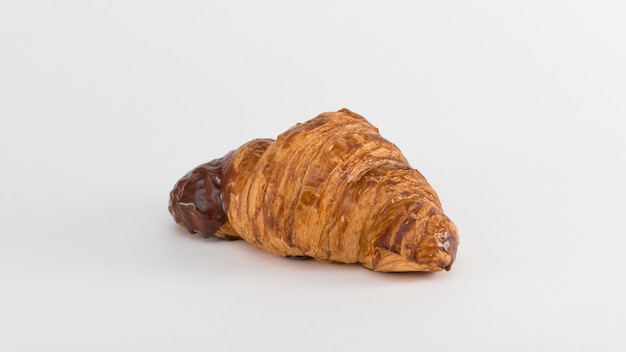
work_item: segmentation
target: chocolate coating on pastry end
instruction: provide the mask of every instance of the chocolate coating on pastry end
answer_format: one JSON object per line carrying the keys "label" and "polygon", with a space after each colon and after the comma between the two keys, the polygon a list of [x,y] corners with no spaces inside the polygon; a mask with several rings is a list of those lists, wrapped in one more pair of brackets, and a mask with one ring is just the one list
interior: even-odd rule
{"label": "chocolate coating on pastry end", "polygon": [[183,226],[191,233],[199,233],[205,238],[214,235],[219,228],[228,220],[222,199],[222,184],[227,182],[224,178],[224,166],[235,152],[231,152],[223,157],[201,165],[192,170],[177,182],[170,194],[170,199],[168,209],[177,223]]}

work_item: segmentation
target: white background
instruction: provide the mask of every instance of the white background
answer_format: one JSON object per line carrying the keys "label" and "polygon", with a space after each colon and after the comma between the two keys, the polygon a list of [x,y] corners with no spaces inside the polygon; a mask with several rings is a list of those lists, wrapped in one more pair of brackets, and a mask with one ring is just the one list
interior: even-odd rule
{"label": "white background", "polygon": [[[0,7],[0,351],[234,351],[253,350],[318,351],[322,350],[423,351],[623,351],[626,347],[624,285],[626,234],[624,229],[626,85],[626,4],[622,1],[384,1],[98,1],[3,1]],[[366,116],[427,177],[460,230],[461,244],[453,271],[433,274],[380,274],[355,266],[283,259],[255,249],[246,243],[195,239],[176,226],[167,211],[168,193],[175,182],[188,170],[258,137],[274,137],[298,122],[344,107]]]}

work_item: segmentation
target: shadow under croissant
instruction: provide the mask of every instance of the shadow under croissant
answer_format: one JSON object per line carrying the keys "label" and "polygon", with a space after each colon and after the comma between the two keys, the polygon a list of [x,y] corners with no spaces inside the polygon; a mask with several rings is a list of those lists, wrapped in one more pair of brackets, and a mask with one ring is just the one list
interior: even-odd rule
{"label": "shadow under croissant", "polygon": [[[372,273],[377,278],[382,278],[386,280],[397,281],[409,281],[413,282],[417,279],[422,280],[433,279],[437,277],[434,272],[413,271],[399,272],[380,272],[368,269],[368,272]],[[321,264],[319,266],[325,268],[326,264],[335,265],[336,267],[351,268],[349,269],[355,268],[359,270],[363,270],[358,263],[325,262],[316,261],[314,258],[306,256],[288,256],[283,259],[299,262],[306,262],[317,263],[313,265]]]}
{"label": "shadow under croissant", "polygon": [[[309,256],[289,256],[281,257],[265,252],[257,250],[253,247],[246,245],[246,251],[250,251],[250,254],[253,255],[268,259],[272,262],[283,260],[292,264],[291,269],[295,269],[299,268],[308,272],[315,271],[324,271],[340,269],[352,271],[353,270],[361,272],[363,268],[357,263],[326,262],[316,260]],[[430,280],[437,277],[434,272],[422,272],[418,271],[400,272],[379,272],[370,269],[366,270],[377,278],[397,282],[402,282],[406,281],[415,282],[415,280]],[[226,240],[211,236],[207,237],[197,233],[190,233],[182,226],[173,224],[172,226],[175,230],[177,236],[182,235],[193,240],[202,242],[213,243],[239,242],[240,238],[230,238]],[[330,269],[327,265],[331,265]]]}

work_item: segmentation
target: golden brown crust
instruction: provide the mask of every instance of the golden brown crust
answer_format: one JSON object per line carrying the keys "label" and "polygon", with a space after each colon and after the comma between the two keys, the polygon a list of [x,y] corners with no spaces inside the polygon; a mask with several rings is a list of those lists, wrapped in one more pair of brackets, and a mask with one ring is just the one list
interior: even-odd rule
{"label": "golden brown crust", "polygon": [[234,238],[239,236],[254,246],[282,256],[307,256],[318,260],[360,264],[375,271],[432,271],[449,270],[454,260],[458,243],[457,227],[443,214],[438,197],[422,175],[410,166],[397,147],[380,136],[377,129],[360,116],[346,109],[331,113],[324,113],[302,124],[298,124],[279,136],[276,140],[254,140],[240,147],[223,165],[222,199],[228,220],[217,232],[219,237]]}

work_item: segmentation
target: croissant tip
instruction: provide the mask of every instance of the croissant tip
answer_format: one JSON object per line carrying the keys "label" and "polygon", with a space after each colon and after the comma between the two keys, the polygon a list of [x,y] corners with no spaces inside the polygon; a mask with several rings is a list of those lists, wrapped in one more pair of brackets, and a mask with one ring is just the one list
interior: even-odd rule
{"label": "croissant tip", "polygon": [[185,227],[191,233],[198,233],[205,237],[211,237],[227,221],[227,216],[223,208],[222,199],[222,169],[224,160],[229,154],[223,158],[216,159],[208,163],[203,164],[195,168],[180,179],[176,184],[170,194],[169,204],[168,208],[175,221]]}

